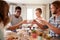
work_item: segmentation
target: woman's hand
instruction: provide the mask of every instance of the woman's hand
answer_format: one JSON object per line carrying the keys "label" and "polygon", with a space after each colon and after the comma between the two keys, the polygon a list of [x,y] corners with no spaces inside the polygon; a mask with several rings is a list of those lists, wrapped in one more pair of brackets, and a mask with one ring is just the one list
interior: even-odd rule
{"label": "woman's hand", "polygon": [[47,21],[45,20],[39,20],[43,23],[42,24],[46,25],[47,23]]}
{"label": "woman's hand", "polygon": [[38,21],[34,20],[33,19],[32,24],[36,24],[36,22]]}

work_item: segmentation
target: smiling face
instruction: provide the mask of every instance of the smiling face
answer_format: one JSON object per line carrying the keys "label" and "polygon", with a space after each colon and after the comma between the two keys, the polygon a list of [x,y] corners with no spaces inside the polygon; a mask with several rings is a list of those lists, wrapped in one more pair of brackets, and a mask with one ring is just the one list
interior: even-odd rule
{"label": "smiling face", "polygon": [[37,10],[36,11],[36,16],[39,17],[40,17],[41,13]]}
{"label": "smiling face", "polygon": [[51,9],[51,13],[56,14],[58,13],[56,13],[57,11],[60,7],[60,1],[55,1],[53,2],[52,3],[50,7]]}
{"label": "smiling face", "polygon": [[36,11],[36,16],[39,17],[41,17],[39,16],[43,13],[42,12],[41,8],[37,8]]}
{"label": "smiling face", "polygon": [[21,10],[17,9],[15,12],[17,17],[18,15],[18,18],[21,14]]}
{"label": "smiling face", "polygon": [[18,17],[21,15],[21,7],[19,6],[18,5],[15,9],[15,17],[19,18]]}
{"label": "smiling face", "polygon": [[52,14],[56,14],[55,11],[56,13],[56,8],[52,3],[50,7],[51,8],[51,12]]}

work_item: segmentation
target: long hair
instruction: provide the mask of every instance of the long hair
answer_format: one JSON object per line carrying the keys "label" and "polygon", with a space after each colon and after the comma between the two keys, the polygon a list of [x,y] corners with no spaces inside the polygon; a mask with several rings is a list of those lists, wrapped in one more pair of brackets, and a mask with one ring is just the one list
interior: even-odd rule
{"label": "long hair", "polygon": [[53,13],[55,14],[59,13],[57,11],[60,7],[60,1],[54,1],[53,3],[52,1],[52,5],[56,8],[56,11]]}
{"label": "long hair", "polygon": [[8,3],[4,1],[0,1],[0,23],[2,21],[4,25],[5,26],[9,21],[8,13],[9,11],[9,7]]}
{"label": "long hair", "polygon": [[60,1],[55,1],[51,3],[53,4],[51,5],[55,6],[56,9],[60,8]]}

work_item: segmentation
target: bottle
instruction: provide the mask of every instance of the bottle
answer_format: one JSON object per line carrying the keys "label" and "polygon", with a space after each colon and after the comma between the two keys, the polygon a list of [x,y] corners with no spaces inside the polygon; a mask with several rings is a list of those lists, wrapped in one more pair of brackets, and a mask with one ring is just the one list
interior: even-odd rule
{"label": "bottle", "polygon": [[42,40],[42,36],[38,36],[38,40]]}
{"label": "bottle", "polygon": [[42,40],[42,37],[43,33],[41,32],[38,37],[38,40]]}

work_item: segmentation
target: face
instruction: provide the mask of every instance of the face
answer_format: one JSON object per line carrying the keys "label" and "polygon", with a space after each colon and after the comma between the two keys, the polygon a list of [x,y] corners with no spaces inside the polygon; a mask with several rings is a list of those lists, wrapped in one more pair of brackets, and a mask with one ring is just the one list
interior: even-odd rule
{"label": "face", "polygon": [[14,12],[16,12],[16,16],[20,16],[21,14],[21,10],[18,9]]}
{"label": "face", "polygon": [[55,6],[51,5],[51,13],[55,14],[56,9]]}
{"label": "face", "polygon": [[40,17],[41,13],[37,10],[36,11],[36,16],[39,17]]}

